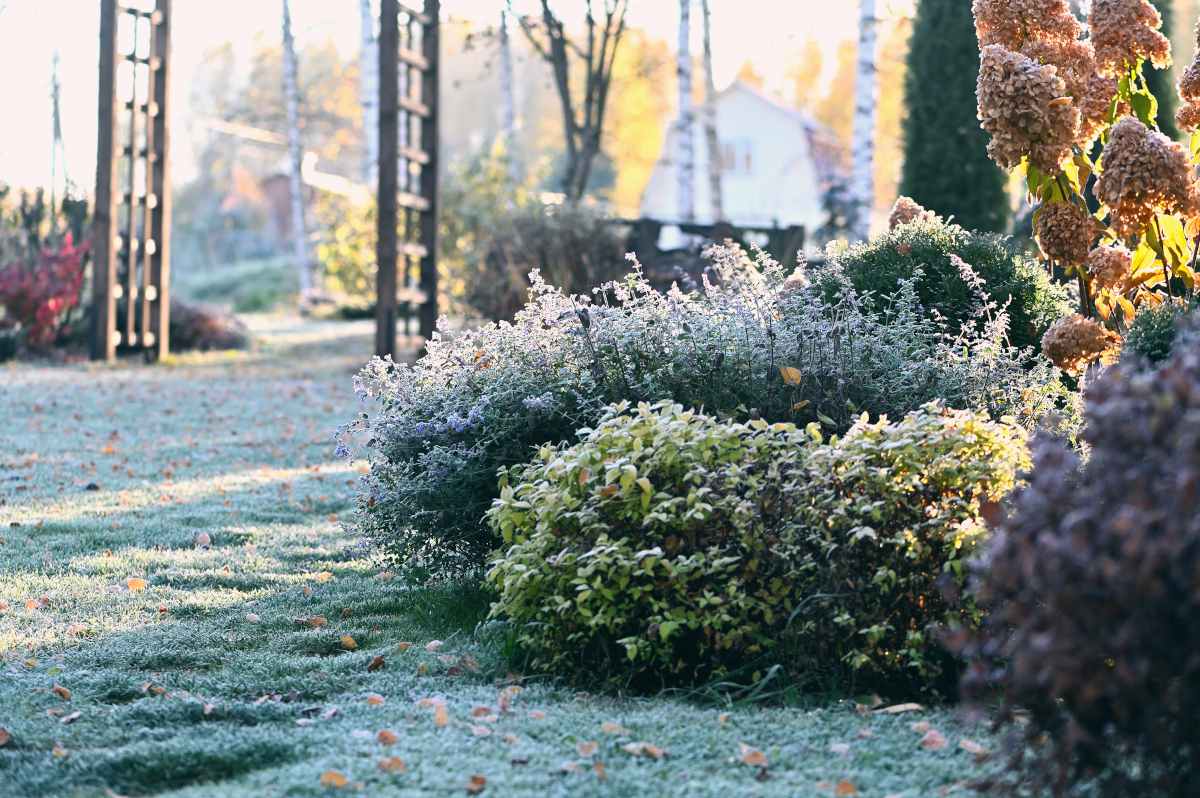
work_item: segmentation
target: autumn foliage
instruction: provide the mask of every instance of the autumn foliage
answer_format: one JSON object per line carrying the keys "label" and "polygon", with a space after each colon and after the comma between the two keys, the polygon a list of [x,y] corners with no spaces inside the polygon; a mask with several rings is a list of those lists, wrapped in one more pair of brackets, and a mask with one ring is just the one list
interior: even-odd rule
{"label": "autumn foliage", "polygon": [[0,325],[6,322],[18,324],[25,330],[25,343],[34,349],[52,346],[57,340],[71,311],[79,306],[87,256],[90,248],[87,242],[76,247],[69,232],[62,241],[57,247],[48,245],[39,252],[33,262],[15,261],[0,269],[0,306],[5,310]]}

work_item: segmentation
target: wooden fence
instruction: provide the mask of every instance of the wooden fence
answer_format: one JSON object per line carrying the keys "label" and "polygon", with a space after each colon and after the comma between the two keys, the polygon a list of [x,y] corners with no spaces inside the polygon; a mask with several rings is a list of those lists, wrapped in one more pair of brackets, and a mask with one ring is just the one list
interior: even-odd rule
{"label": "wooden fence", "polygon": [[382,0],[379,43],[379,162],[378,166],[376,355],[395,355],[397,321],[403,316],[406,334],[411,334],[412,310],[416,309],[420,336],[430,338],[437,320],[437,260],[439,69],[439,0],[426,0],[420,12],[395,0]]}
{"label": "wooden fence", "polygon": [[90,354],[94,360],[113,360],[118,346],[142,350],[151,360],[167,355],[169,344],[170,217],[168,96],[171,0],[128,6],[113,0],[101,0],[97,178],[95,198],[93,289],[93,325]]}

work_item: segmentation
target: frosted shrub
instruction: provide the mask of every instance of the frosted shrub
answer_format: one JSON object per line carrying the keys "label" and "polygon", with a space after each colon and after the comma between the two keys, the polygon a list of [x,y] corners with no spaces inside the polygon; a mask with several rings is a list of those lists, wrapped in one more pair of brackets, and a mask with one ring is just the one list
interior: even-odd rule
{"label": "frosted shrub", "polygon": [[930,400],[1032,422],[1053,409],[1060,396],[1056,372],[1047,364],[1035,365],[1004,341],[1005,315],[981,300],[980,315],[954,331],[923,311],[910,280],[890,297],[861,296],[835,275],[824,275],[819,288],[758,252],[753,259],[734,246],[711,251],[715,278],[693,293],[653,291],[637,267],[624,281],[605,284],[587,297],[565,295],[533,275],[531,300],[512,323],[501,322],[463,333],[438,332],[429,343],[427,354],[412,366],[375,359],[358,377],[359,392],[377,406],[344,431],[365,433],[373,461],[358,502],[358,522],[365,535],[419,575],[441,577],[478,572],[501,541],[482,520],[497,492],[497,470],[529,460],[537,446],[573,439],[575,430],[595,424],[608,403],[670,400],[724,419],[817,422],[830,432],[844,431],[861,412],[896,418]]}

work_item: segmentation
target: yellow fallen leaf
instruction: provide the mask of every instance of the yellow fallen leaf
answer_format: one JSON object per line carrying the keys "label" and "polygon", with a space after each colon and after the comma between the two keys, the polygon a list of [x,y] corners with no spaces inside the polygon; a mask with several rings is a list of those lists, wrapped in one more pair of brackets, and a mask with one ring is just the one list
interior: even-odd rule
{"label": "yellow fallen leaf", "polygon": [[598,743],[594,741],[581,741],[576,743],[576,749],[579,756],[585,758],[593,756],[598,751]]}
{"label": "yellow fallen leaf", "polygon": [[488,780],[482,775],[476,774],[471,776],[467,784],[466,789],[467,793],[473,795],[481,793],[485,788]]}
{"label": "yellow fallen leaf", "polygon": [[327,571],[318,572],[314,577],[317,582],[322,583],[329,582],[334,576],[331,572]]}
{"label": "yellow fallen leaf", "polygon": [[440,727],[438,728],[444,727],[448,724],[449,718],[448,711],[444,703],[439,703],[434,708],[434,718],[435,726]]}
{"label": "yellow fallen leaf", "polygon": [[920,743],[921,748],[931,751],[936,751],[944,749],[947,745],[947,741],[943,734],[935,729],[929,729],[922,738]]}
{"label": "yellow fallen leaf", "polygon": [[69,755],[69,751],[61,745],[61,743],[56,742],[52,749],[52,755],[56,758],[65,758]]}
{"label": "yellow fallen leaf", "polygon": [[768,760],[763,752],[744,743],[739,743],[739,760],[744,764],[754,767],[768,767]]}
{"label": "yellow fallen leaf", "polygon": [[348,635],[343,635],[340,639],[340,644],[343,649],[348,651],[352,651],[358,649],[358,644],[352,636]]}
{"label": "yellow fallen leaf", "polygon": [[378,732],[376,736],[377,741],[382,745],[387,746],[391,746],[398,742],[398,735],[393,731],[387,729],[383,729]]}
{"label": "yellow fallen leaf", "polygon": [[842,780],[836,784],[834,794],[837,796],[855,796],[859,794],[857,789],[854,784],[846,780]]}
{"label": "yellow fallen leaf", "polygon": [[440,650],[444,644],[443,645],[443,641],[437,640],[432,640],[425,645],[425,650],[430,653],[434,653]]}
{"label": "yellow fallen leaf", "polygon": [[779,370],[784,382],[789,385],[799,385],[802,381],[802,373],[797,369],[793,367],[781,367]]}
{"label": "yellow fallen leaf", "polygon": [[72,692],[67,688],[56,683],[51,688],[52,693],[54,694],[64,701],[70,701],[72,697]]}
{"label": "yellow fallen leaf", "polygon": [[621,735],[630,734],[629,730],[618,723],[612,722],[605,722],[601,724],[601,730],[603,733],[615,735]]}
{"label": "yellow fallen leaf", "polygon": [[366,703],[371,706],[382,706],[385,702],[385,698],[381,695],[373,693],[367,695],[366,699]]}
{"label": "yellow fallen leaf", "polygon": [[131,592],[139,592],[143,590],[147,587],[147,583],[145,579],[137,577],[129,577],[126,581],[127,589]]}
{"label": "yellow fallen leaf", "polygon": [[338,771],[331,770],[323,773],[320,777],[320,785],[327,788],[342,788],[347,786],[349,782],[348,778],[342,773]]}
{"label": "yellow fallen leaf", "polygon": [[406,766],[403,760],[397,756],[382,758],[378,763],[379,770],[388,773],[402,773],[406,772]]}

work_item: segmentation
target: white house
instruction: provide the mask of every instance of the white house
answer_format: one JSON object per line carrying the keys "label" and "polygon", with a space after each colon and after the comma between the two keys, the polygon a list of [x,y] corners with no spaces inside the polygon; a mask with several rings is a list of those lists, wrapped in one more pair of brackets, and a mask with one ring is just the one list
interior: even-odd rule
{"label": "white house", "polygon": [[[715,100],[717,129],[721,150],[724,220],[713,220],[708,175],[708,150],[700,107],[694,115],[695,181],[695,222],[705,224],[726,220],[736,226],[803,226],[810,232],[821,226],[827,216],[822,208],[822,188],[839,171],[841,160],[833,133],[802,112],[780,104],[745,82],[737,81],[719,93]],[[672,159],[678,152],[678,126],[669,127],[665,145],[644,192],[641,205],[641,216],[671,222],[680,222],[676,166]]]}

